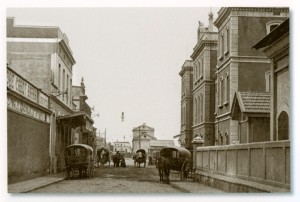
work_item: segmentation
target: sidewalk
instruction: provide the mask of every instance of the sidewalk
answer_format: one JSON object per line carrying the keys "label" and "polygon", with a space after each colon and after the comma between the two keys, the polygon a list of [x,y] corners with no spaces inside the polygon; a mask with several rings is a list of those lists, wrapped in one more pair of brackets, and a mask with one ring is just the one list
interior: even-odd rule
{"label": "sidewalk", "polygon": [[224,191],[207,186],[198,182],[186,181],[178,181],[172,182],[171,180],[170,185],[173,187],[182,191],[186,193],[224,193]]}
{"label": "sidewalk", "polygon": [[11,184],[8,185],[8,193],[24,193],[29,192],[34,190],[54,183],[59,182],[65,179],[65,173],[57,173],[59,174],[49,175],[33,179]]}

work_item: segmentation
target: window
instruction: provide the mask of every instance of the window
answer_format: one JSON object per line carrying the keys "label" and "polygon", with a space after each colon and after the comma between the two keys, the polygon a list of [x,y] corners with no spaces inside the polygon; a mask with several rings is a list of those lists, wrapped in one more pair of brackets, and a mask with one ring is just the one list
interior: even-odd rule
{"label": "window", "polygon": [[218,102],[219,107],[222,106],[223,100],[224,102],[223,97],[223,84],[224,86],[223,81],[223,77],[221,77],[219,81],[219,97],[218,95],[219,104]]}
{"label": "window", "polygon": [[225,103],[225,86],[224,82],[225,84],[224,79],[222,79],[221,82],[221,100],[222,102],[220,103]]}
{"label": "window", "polygon": [[278,140],[288,140],[289,138],[289,119],[288,114],[284,111],[282,111],[279,116],[278,119]]}
{"label": "window", "polygon": [[197,68],[197,81],[199,79],[200,75],[200,62],[198,61],[197,65],[198,63]]}
{"label": "window", "polygon": [[184,94],[184,78],[182,78],[182,97]]}
{"label": "window", "polygon": [[202,56],[201,61],[201,78],[204,77],[204,60]]}
{"label": "window", "polygon": [[202,124],[204,117],[203,119],[204,115],[204,105],[203,98],[203,94],[201,94],[200,97],[200,121]]}
{"label": "window", "polygon": [[198,100],[199,99],[195,98],[195,111],[194,109],[195,113],[195,124],[199,123],[198,122]]}
{"label": "window", "polygon": [[70,106],[72,102],[71,95],[72,81],[72,79],[70,79],[70,83],[69,94],[68,94],[70,97]]}
{"label": "window", "polygon": [[[67,83],[67,91],[69,88],[69,75],[67,75],[67,81],[66,79]],[[67,95],[66,93],[66,100],[68,104],[69,98],[69,91]]]}
{"label": "window", "polygon": [[266,24],[266,31],[268,35],[272,30],[273,30],[279,25],[283,22],[279,20],[273,20],[275,21],[271,21],[267,23]]}
{"label": "window", "polygon": [[[62,91],[66,90],[65,89],[65,71],[63,68],[63,79],[62,83],[63,81],[62,86]],[[63,101],[65,98],[65,94],[63,94]]]}
{"label": "window", "polygon": [[226,138],[225,144],[228,145],[230,144],[228,132],[226,132],[225,135],[225,140]]}
{"label": "window", "polygon": [[219,39],[219,60],[222,60],[223,58],[224,50],[223,49],[224,43],[223,39],[224,40],[223,32],[222,34],[221,32]]}
{"label": "window", "polygon": [[216,79],[215,84],[215,88],[214,86],[215,90],[215,113],[217,113],[218,101],[218,83]]}
{"label": "window", "polygon": [[225,79],[225,104],[229,103],[230,90],[229,85],[229,74],[227,71]]}
{"label": "window", "polygon": [[197,104],[197,100],[195,97],[194,102],[194,111],[193,109],[194,115],[194,119],[193,122],[195,126],[196,124],[196,120],[197,114],[196,116],[197,112],[196,114]]}
{"label": "window", "polygon": [[227,27],[226,32],[226,47],[225,54],[228,54],[230,50],[230,36],[229,27]]}
{"label": "window", "polygon": [[59,64],[58,77],[58,88],[60,91],[61,82],[60,84],[61,80],[61,64]]}
{"label": "window", "polygon": [[200,121],[201,113],[200,115],[201,103],[200,96],[198,96],[198,97],[197,101],[198,99],[197,105],[198,103],[197,112],[198,116],[197,117],[197,122],[199,125]]}

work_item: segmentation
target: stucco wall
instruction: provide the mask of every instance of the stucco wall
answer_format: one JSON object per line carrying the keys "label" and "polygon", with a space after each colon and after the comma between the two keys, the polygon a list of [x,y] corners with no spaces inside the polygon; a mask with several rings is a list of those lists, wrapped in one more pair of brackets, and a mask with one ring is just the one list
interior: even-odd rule
{"label": "stucco wall", "polygon": [[20,180],[32,178],[44,175],[46,173],[47,173],[50,165],[49,156],[49,134],[50,128],[49,124],[33,119],[10,110],[8,110],[7,113],[8,131],[7,135],[8,157],[8,183]]}
{"label": "stucco wall", "polygon": [[233,184],[240,182],[243,182],[237,180],[244,180],[243,184],[250,187],[255,185],[255,183],[277,187],[279,188],[290,189],[290,141],[279,141],[275,142],[254,143],[223,146],[197,147],[196,156],[196,162],[194,162],[194,167],[196,167],[196,176],[208,176],[211,178],[212,186],[214,186],[213,179],[220,179],[223,175],[223,180]]}

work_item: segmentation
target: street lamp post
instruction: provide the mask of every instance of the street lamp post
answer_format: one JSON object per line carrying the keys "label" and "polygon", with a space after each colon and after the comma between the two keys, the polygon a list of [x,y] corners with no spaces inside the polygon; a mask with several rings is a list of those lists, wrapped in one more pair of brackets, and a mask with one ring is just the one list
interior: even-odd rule
{"label": "street lamp post", "polygon": [[141,145],[140,136],[140,125],[139,127],[139,149],[141,149]]}

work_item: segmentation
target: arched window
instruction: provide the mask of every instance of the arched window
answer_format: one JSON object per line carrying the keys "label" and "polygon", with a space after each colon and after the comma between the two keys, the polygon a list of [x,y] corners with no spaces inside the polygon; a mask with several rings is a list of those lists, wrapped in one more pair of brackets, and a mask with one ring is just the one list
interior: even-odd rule
{"label": "arched window", "polygon": [[219,133],[219,145],[223,145],[223,137],[222,133]]}
{"label": "arched window", "polygon": [[228,103],[229,101],[230,90],[229,85],[229,74],[227,71],[225,79],[225,90],[224,88],[225,94],[225,102]]}
{"label": "arched window", "polygon": [[288,140],[289,138],[289,119],[288,114],[284,111],[282,111],[279,116],[278,119],[278,140]]}
{"label": "arched window", "polygon": [[200,121],[202,124],[204,115],[203,108],[204,103],[203,100],[203,94],[201,94],[200,97]]}
{"label": "arched window", "polygon": [[273,20],[275,21],[271,21],[267,23],[266,24],[266,28],[267,34],[268,34],[279,25],[283,22],[279,20]]}
{"label": "arched window", "polygon": [[201,104],[200,96],[198,96],[197,101],[198,99],[197,103],[198,107],[197,105],[197,122],[199,125],[200,121],[201,113],[200,114]]}
{"label": "arched window", "polygon": [[194,107],[195,105],[194,112],[194,123],[196,126],[197,122],[197,116],[198,118],[197,111],[198,106],[197,102],[197,98],[195,98],[195,100]]}
{"label": "arched window", "polygon": [[223,82],[223,78],[222,76],[219,80],[219,100],[218,98],[219,102],[219,106],[221,106],[224,100],[223,99],[223,84],[224,86]]}
{"label": "arched window", "polygon": [[201,77],[204,77],[204,60],[202,56],[201,61]]}
{"label": "arched window", "polygon": [[225,134],[225,140],[226,138],[225,144],[228,145],[229,145],[229,136],[227,131]]}

